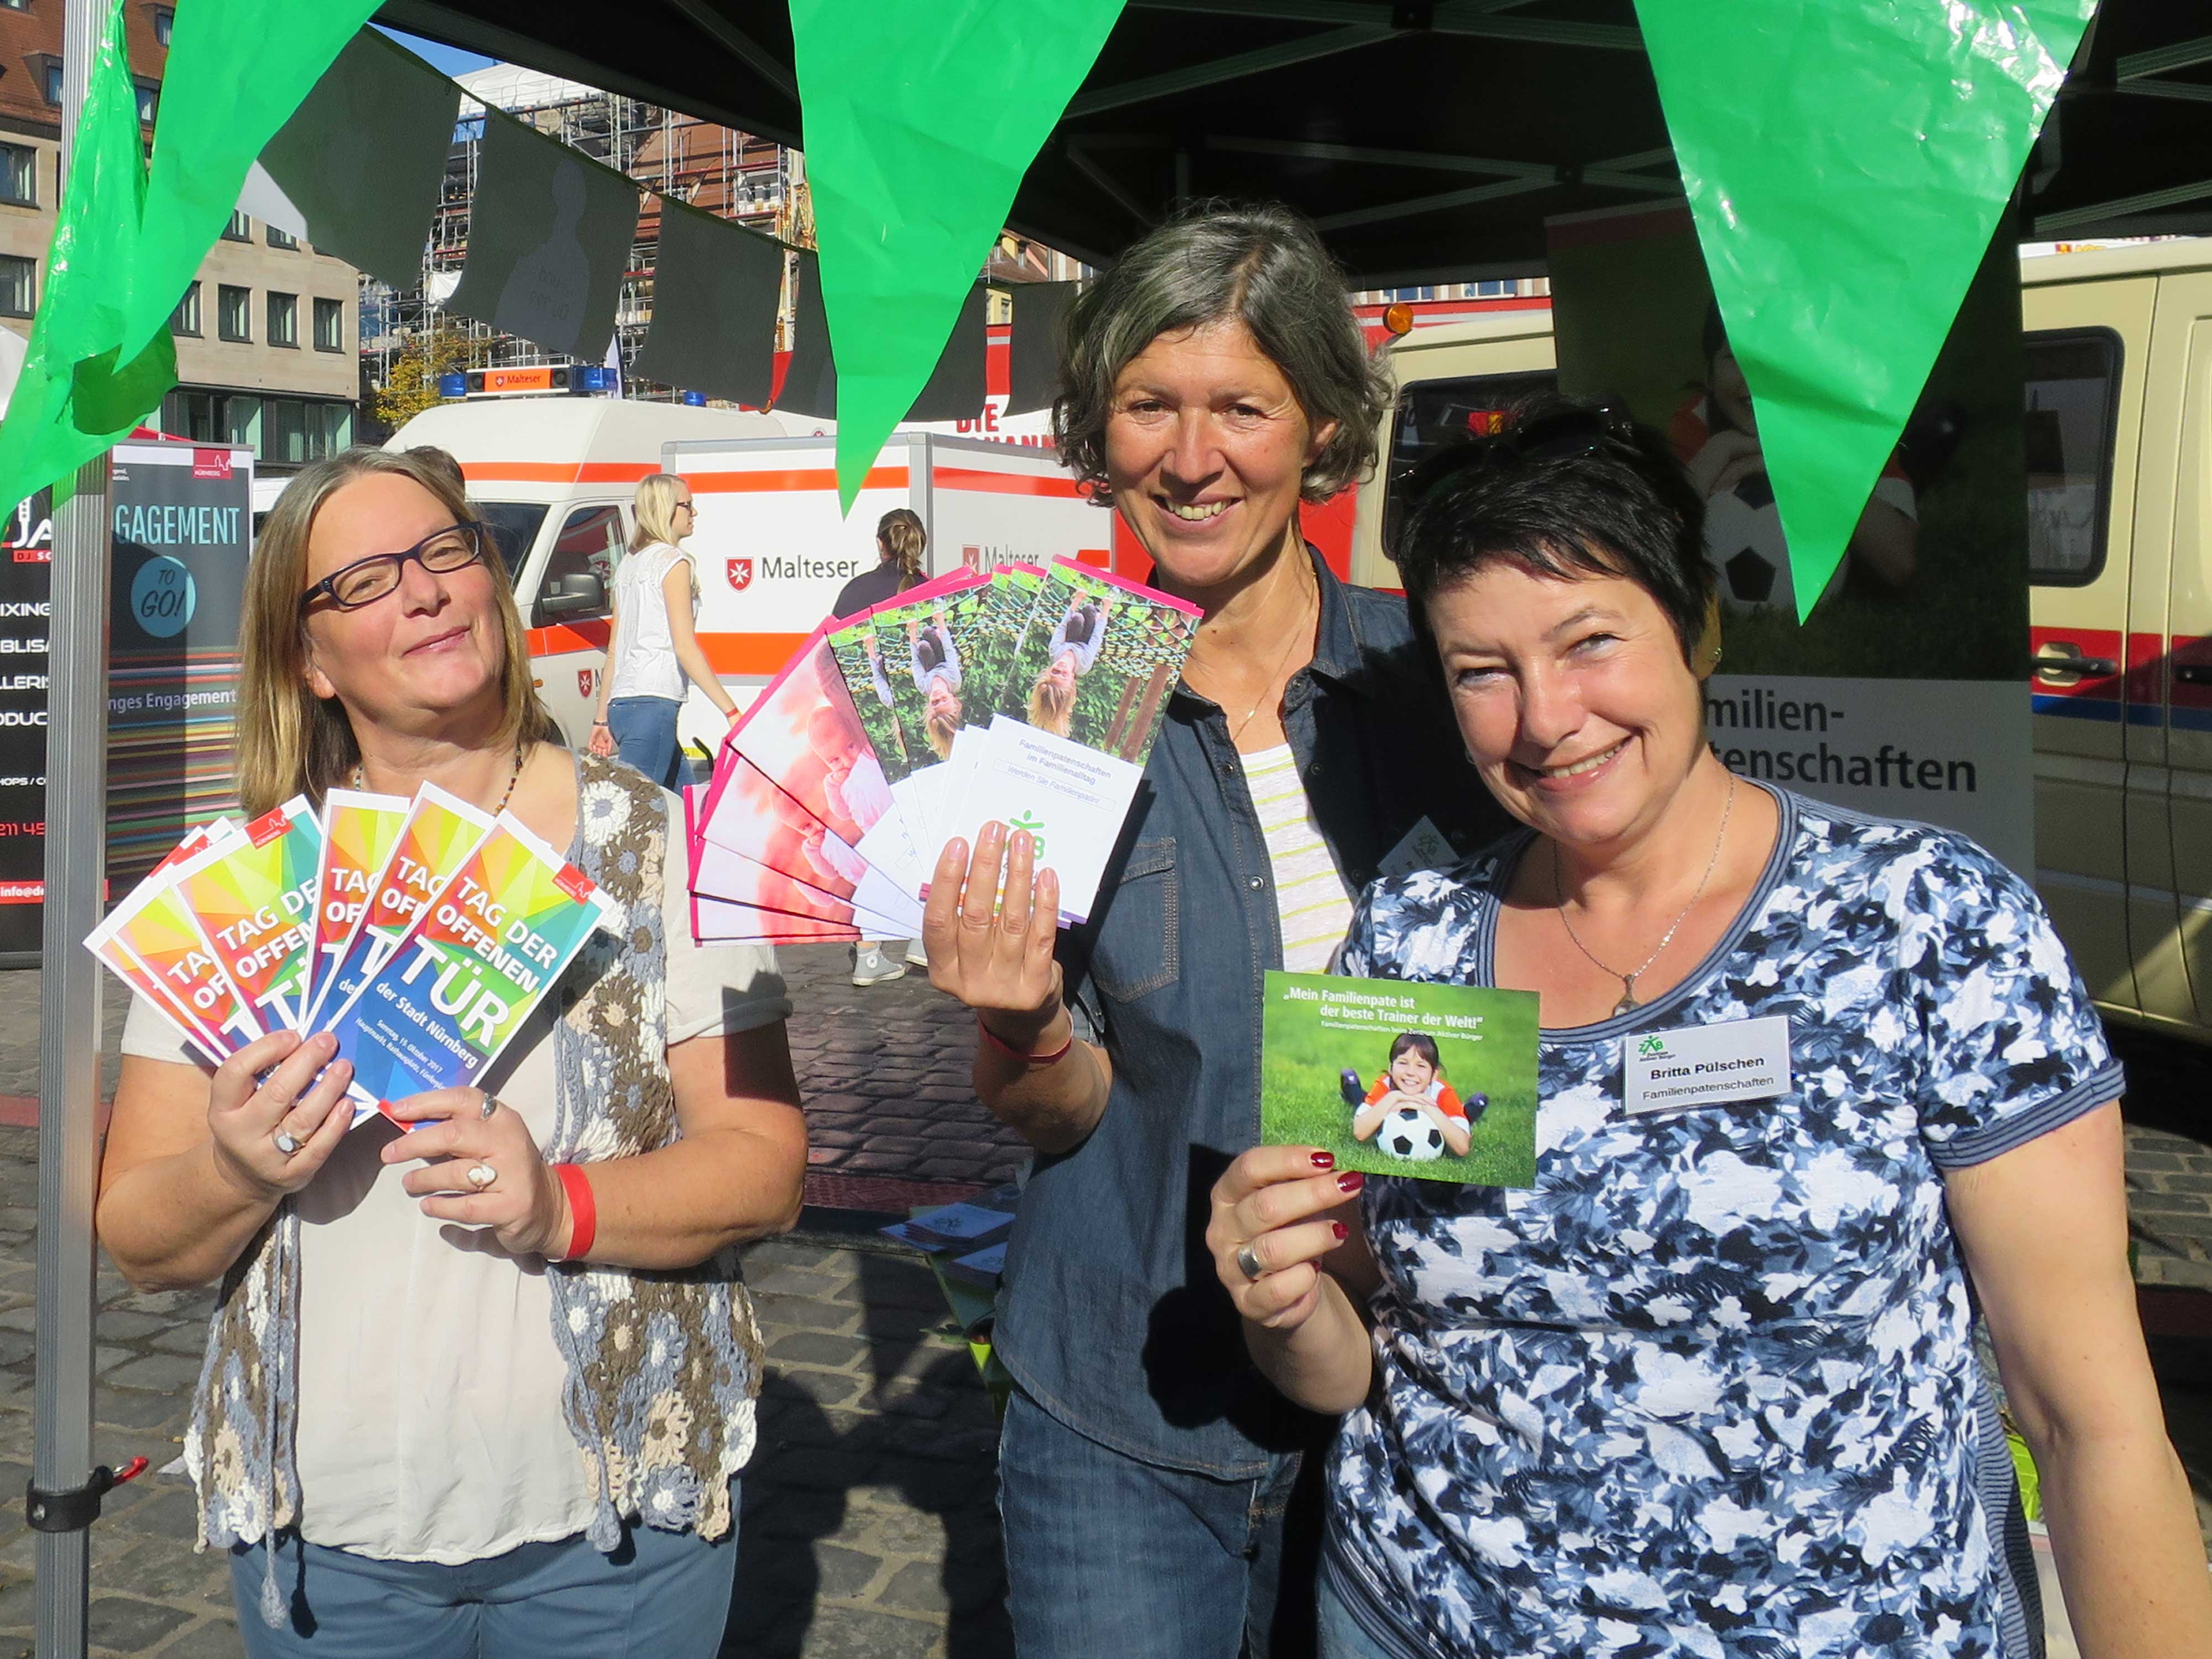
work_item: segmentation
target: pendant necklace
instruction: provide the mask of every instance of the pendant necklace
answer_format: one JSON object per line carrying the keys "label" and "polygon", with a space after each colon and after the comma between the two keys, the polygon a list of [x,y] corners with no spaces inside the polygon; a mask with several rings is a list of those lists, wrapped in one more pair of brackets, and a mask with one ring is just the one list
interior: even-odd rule
{"label": "pendant necklace", "polygon": [[1305,622],[1305,608],[1302,605],[1299,624],[1291,629],[1285,647],[1271,668],[1262,683],[1259,699],[1231,729],[1231,738],[1232,749],[1267,700],[1268,690],[1274,685],[1275,678],[1297,647],[1300,640],[1310,635]]}
{"label": "pendant necklace", "polygon": [[[506,788],[493,812],[495,817],[504,811],[517,784],[525,757],[525,742],[518,738],[513,766]],[[365,791],[366,787],[362,766],[357,762],[352,774],[351,785],[357,791]]]}
{"label": "pendant necklace", "polygon": [[1616,1018],[1632,1012],[1641,1006],[1635,994],[1635,981],[1663,954],[1681,925],[1703,895],[1715,870],[1723,847],[1735,791],[1735,776],[1730,774],[1720,828],[1709,863],[1693,894],[1649,957],[1633,970],[1626,974],[1600,961],[1578,939],[1567,918],[1561,881],[1560,859],[1557,842],[1553,842],[1555,908],[1570,940],[1587,960],[1607,975],[1623,981],[1623,994],[1611,1012]]}

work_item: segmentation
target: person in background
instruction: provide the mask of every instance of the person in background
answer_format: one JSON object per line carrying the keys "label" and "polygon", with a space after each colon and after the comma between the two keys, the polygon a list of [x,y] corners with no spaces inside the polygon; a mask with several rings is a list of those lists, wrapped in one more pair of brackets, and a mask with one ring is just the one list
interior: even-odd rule
{"label": "person in background", "polygon": [[976,1011],[978,1097],[1037,1150],[1007,1253],[995,1346],[1013,1378],[1000,1459],[1012,1622],[1022,1653],[1132,1659],[1276,1659],[1312,1651],[1322,1455],[1334,1423],[1291,1404],[1255,1370],[1202,1243],[1206,1190],[1257,1135],[1263,969],[1323,970],[1350,918],[1351,897],[1424,827],[1474,847],[1496,831],[1498,811],[1460,757],[1441,692],[1401,599],[1345,586],[1299,532],[1300,501],[1324,501],[1370,471],[1389,384],[1368,354],[1340,273],[1310,225],[1283,207],[1195,207],[1139,241],[1076,301],[1066,325],[1055,428],[1060,453],[1097,501],[1112,502],[1153,561],[1152,583],[1198,605],[1204,617],[1151,751],[1123,846],[1083,929],[1057,936],[1058,879],[1036,869],[1033,838],[997,824],[943,849],[924,915],[933,982]]}
{"label": "person in background", "polygon": [[878,563],[849,579],[840,591],[832,606],[831,617],[841,621],[888,602],[925,580],[926,532],[919,515],[908,508],[894,508],[882,515],[874,534]]}
{"label": "person in background", "polygon": [[800,1207],[807,1139],[784,1030],[790,1006],[770,950],[692,942],[676,802],[636,771],[550,742],[507,572],[450,477],[425,457],[357,449],[305,468],[270,514],[247,570],[239,701],[238,791],[247,815],[343,785],[404,796],[432,781],[488,812],[510,811],[611,896],[622,931],[597,933],[478,1086],[412,1096],[356,1129],[331,1036],[273,1032],[206,1071],[142,998],[131,1006],[95,1217],[101,1245],[138,1287],[220,1285],[184,1455],[197,1486],[198,1539],[230,1553],[240,1638],[251,1659],[372,1654],[528,1659],[574,1652],[708,1659],[719,1650],[732,1589],[738,1474],[753,1448],[761,1341],[732,1246],[793,1225]]}
{"label": "person in background", "polygon": [[[1961,834],[1838,808],[1729,773],[1706,739],[1703,683],[1719,659],[1701,495],[1660,436],[1607,407],[1533,399],[1504,432],[1428,458],[1406,482],[1419,501],[1395,552],[1410,599],[1428,618],[1459,727],[1437,763],[1464,749],[1522,829],[1455,866],[1377,881],[1361,897],[1338,965],[1349,976],[1518,988],[1540,997],[1535,1180],[1528,1190],[1376,1178],[1351,1214],[1310,1148],[1271,1146],[1241,1155],[1215,1186],[1206,1242],[1262,1371],[1311,1410],[1347,1413],[1333,1456],[1322,1589],[1322,1652],[1332,1659],[1580,1659],[1595,1655],[2031,1657],[2044,1651],[2033,1556],[1997,1399],[1974,1351],[1978,1312],[2036,1471],[2066,1605],[2082,1654],[2117,1659],[2212,1654],[2212,1589],[2187,1479],[2166,1437],[2130,1279],[2118,1066],[2086,989],[2031,887]],[[1634,1055],[1674,1055],[1639,1079]]]}
{"label": "person in background", "polygon": [[[1701,337],[1708,376],[1674,413],[1668,436],[1674,453],[1685,465],[1691,481],[1710,504],[1742,487],[1756,500],[1771,501],[1771,493],[1748,383],[1729,341],[1717,302],[1708,307]],[[1828,592],[1836,591],[1850,570],[1863,571],[1878,592],[1904,591],[1917,572],[1919,530],[1917,495],[1898,451],[1891,453],[1847,544],[1848,558],[1832,577]],[[1770,514],[1756,521],[1765,566],[1787,572],[1787,547],[1779,537],[1778,519]],[[1735,544],[1706,549],[1721,581],[1723,603],[1741,603],[1726,562],[1741,550]]]}
{"label": "person in background", "polygon": [[[927,535],[918,514],[903,507],[890,509],[879,520],[875,537],[878,559],[876,566],[851,578],[841,590],[832,607],[832,619],[841,621],[886,603],[923,580]],[[852,983],[861,988],[902,977],[908,965],[927,966],[927,960],[919,942],[861,940],[853,947]],[[886,948],[904,942],[904,961],[887,956]],[[871,658],[880,681],[883,670],[871,642]],[[888,680],[881,682],[882,696],[890,702]]]}
{"label": "person in background", "polygon": [[641,480],[635,494],[635,527],[611,590],[612,627],[589,747],[595,755],[616,757],[668,789],[684,781],[677,729],[688,683],[702,691],[728,721],[735,721],[738,710],[709,663],[696,632],[698,591],[693,556],[681,546],[696,528],[696,509],[690,485],[674,474],[653,473]]}

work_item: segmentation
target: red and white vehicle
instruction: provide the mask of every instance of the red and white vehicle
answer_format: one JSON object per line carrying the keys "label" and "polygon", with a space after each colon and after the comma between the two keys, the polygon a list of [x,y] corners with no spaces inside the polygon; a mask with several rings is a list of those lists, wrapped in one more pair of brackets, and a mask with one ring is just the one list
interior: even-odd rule
{"label": "red and white vehicle", "polygon": [[[653,471],[676,471],[690,480],[699,514],[693,539],[702,595],[699,637],[720,678],[741,704],[780,667],[828,611],[843,582],[875,562],[873,528],[884,512],[900,505],[919,513],[930,535],[930,569],[1064,555],[1104,565],[1110,560],[1112,515],[1085,501],[1050,448],[1006,430],[994,440],[947,435],[939,428],[901,431],[884,450],[848,517],[840,514],[829,422],[553,392],[544,396],[474,398],[441,405],[411,418],[386,447],[439,446],[456,457],[514,577],[539,691],[567,740],[580,744],[589,732],[611,629],[607,587],[633,528],[635,483]],[[678,728],[685,739],[717,744],[724,726],[704,696],[695,693]]]}
{"label": "red and white vehicle", "polygon": [[[1038,563],[1063,556],[1103,567],[1110,564],[1111,514],[1085,499],[1052,449],[902,430],[882,451],[848,514],[840,514],[834,437],[670,442],[661,465],[689,481],[697,508],[697,529],[687,546],[696,557],[702,596],[697,629],[709,659],[741,705],[780,669],[827,615],[844,583],[878,563],[874,529],[884,512],[904,506],[919,514],[927,534],[927,574],[1016,560]],[[684,738],[718,743],[724,726],[704,696],[694,692],[678,729]]]}

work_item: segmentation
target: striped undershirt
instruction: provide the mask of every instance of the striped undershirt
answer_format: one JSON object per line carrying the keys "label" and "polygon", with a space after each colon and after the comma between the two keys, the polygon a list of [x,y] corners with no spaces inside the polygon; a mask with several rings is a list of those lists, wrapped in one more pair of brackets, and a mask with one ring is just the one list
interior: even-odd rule
{"label": "striped undershirt", "polygon": [[1348,928],[1352,904],[1313,817],[1291,748],[1286,744],[1240,757],[1273,873],[1285,970],[1304,973],[1322,973]]}

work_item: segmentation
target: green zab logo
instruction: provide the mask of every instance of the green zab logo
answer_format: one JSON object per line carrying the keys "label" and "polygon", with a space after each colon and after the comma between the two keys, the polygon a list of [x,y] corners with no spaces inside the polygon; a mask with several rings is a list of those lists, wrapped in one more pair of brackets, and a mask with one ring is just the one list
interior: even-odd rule
{"label": "green zab logo", "polygon": [[1667,1057],[1668,1051],[1662,1039],[1656,1036],[1648,1036],[1640,1042],[1638,1051],[1640,1057]]}

